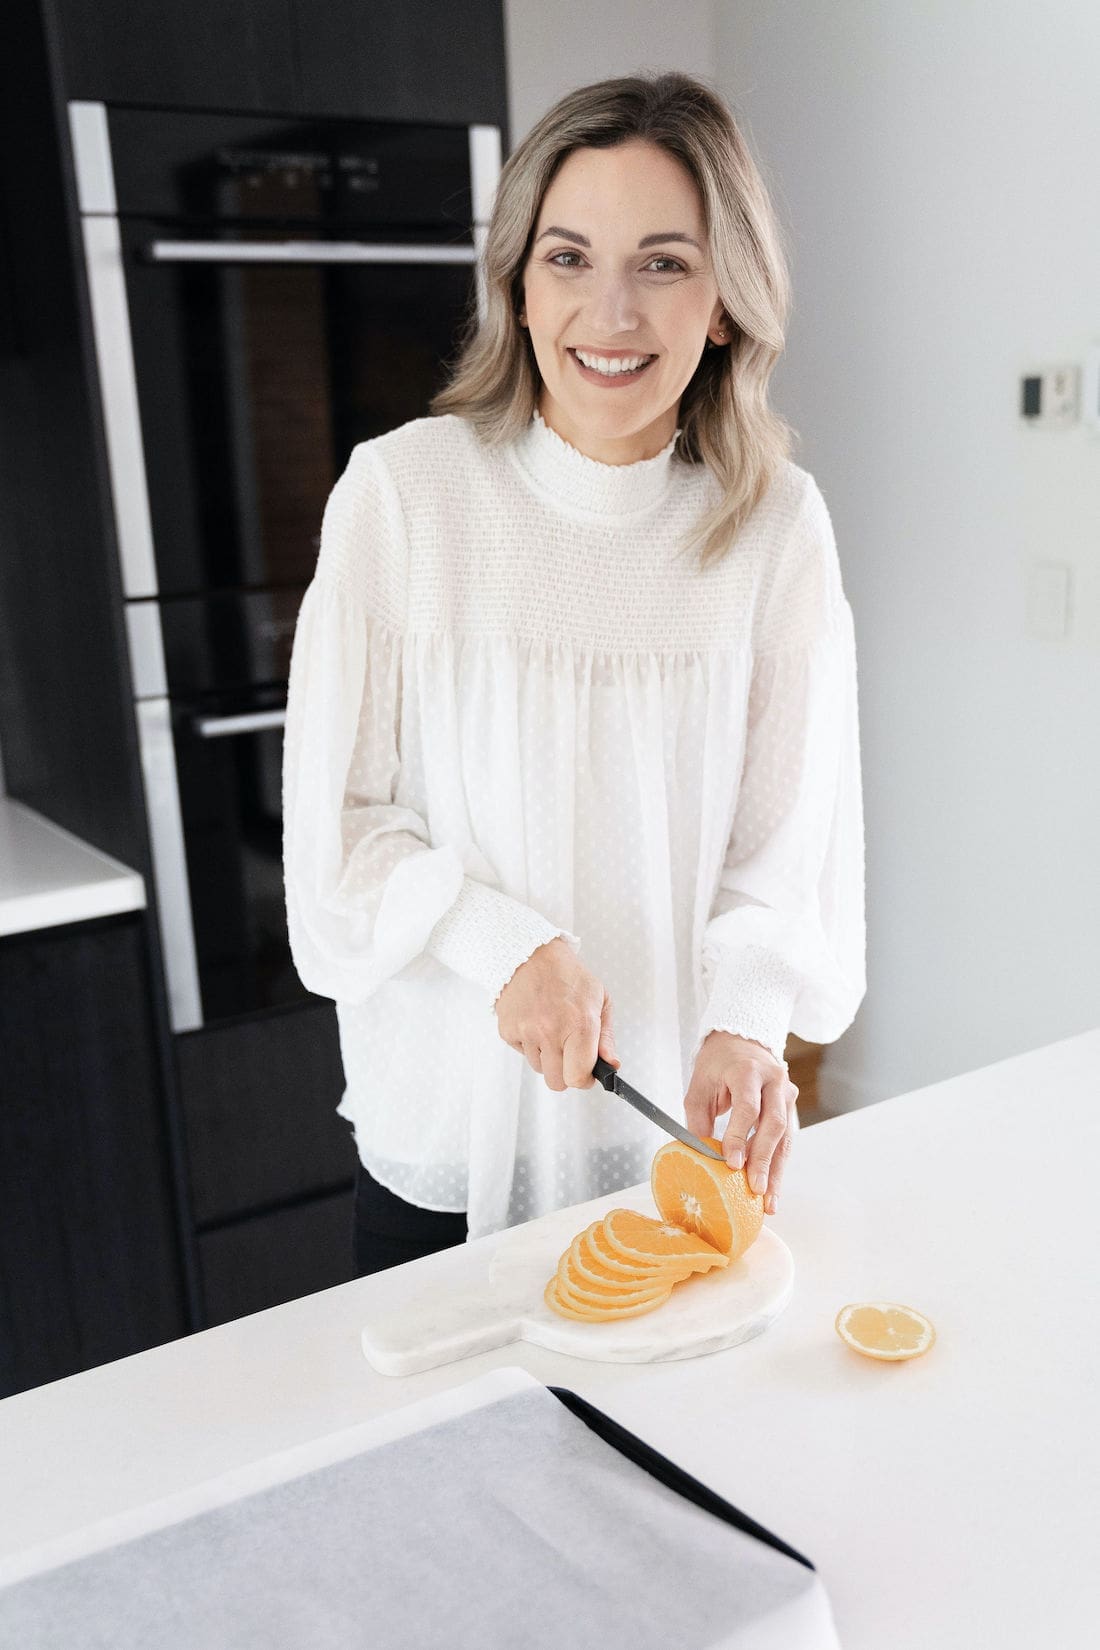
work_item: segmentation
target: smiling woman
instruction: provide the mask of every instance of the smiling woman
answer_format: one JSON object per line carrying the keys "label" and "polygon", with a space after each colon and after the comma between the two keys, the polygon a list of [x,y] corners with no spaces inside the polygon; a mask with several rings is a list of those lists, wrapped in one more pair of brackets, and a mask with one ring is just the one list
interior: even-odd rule
{"label": "smiling woman", "polygon": [[326,506],[317,572],[303,603],[294,644],[286,725],[284,844],[290,946],[306,987],[336,1000],[347,1088],[339,1112],[353,1124],[360,1160],[358,1271],[489,1233],[647,1180],[663,1133],[594,1079],[597,1057],[624,1072],[699,1137],[715,1140],[771,1215],[799,1120],[783,1049],[789,1032],[827,1043],[847,1028],[864,993],[862,825],[853,632],[828,511],[813,477],[789,458],[790,430],[768,405],[766,384],[782,346],[788,277],[767,195],[728,107],[700,81],[675,73],[607,81],[569,93],[525,137],[501,173],[483,251],[480,292],[448,383],[425,416],[356,446]]}
{"label": "smiling woman", "polygon": [[783,237],[762,177],[728,105],[703,83],[680,72],[608,80],[579,88],[559,100],[526,135],[501,172],[483,257],[486,316],[472,310],[448,384],[432,401],[432,412],[464,416],[490,445],[516,437],[536,406],[545,423],[586,456],[613,465],[647,459],[677,435],[676,457],[704,466],[722,485],[680,549],[698,548],[701,568],[723,557],[790,454],[794,432],[768,403],[768,383],[784,344],[791,289]]}
{"label": "smiling woman", "polygon": [[[700,194],[685,164],[655,143],[636,138],[606,149],[580,148],[566,158],[544,196],[533,246],[523,269],[524,307],[518,319],[528,328],[541,379],[540,412],[548,424],[589,457],[614,465],[653,457],[674,434],[681,396],[695,373],[707,338],[719,344],[729,333],[709,256]],[[670,231],[651,230],[636,241],[639,200],[652,221],[684,225]],[[590,233],[560,226],[580,222],[593,226]],[[655,248],[680,248],[678,257]],[[639,386],[637,395],[623,394],[628,386]]]}

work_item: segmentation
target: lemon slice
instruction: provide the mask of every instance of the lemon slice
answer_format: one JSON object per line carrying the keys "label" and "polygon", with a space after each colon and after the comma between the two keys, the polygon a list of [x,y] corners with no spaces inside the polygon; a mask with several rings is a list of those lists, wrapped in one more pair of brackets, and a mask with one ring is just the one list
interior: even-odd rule
{"label": "lemon slice", "polygon": [[915,1309],[895,1303],[879,1302],[850,1303],[841,1308],[835,1320],[836,1331],[847,1344],[859,1353],[878,1360],[899,1361],[917,1356],[928,1350],[935,1341],[936,1333],[931,1321]]}

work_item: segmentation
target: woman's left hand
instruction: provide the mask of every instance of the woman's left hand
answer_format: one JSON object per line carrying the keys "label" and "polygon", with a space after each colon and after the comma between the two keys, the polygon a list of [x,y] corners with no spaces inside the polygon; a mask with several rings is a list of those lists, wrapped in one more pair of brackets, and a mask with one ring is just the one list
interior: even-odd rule
{"label": "woman's left hand", "polygon": [[[734,1170],[744,1165],[751,1190],[765,1193],[764,1212],[775,1214],[779,1187],[798,1125],[795,1107],[799,1088],[789,1081],[787,1067],[761,1044],[726,1031],[711,1031],[699,1050],[685,1102],[685,1125],[700,1138],[715,1137],[715,1119],[729,1109],[730,1114],[721,1143],[726,1160]],[[750,1142],[749,1134],[755,1123],[757,1131]]]}

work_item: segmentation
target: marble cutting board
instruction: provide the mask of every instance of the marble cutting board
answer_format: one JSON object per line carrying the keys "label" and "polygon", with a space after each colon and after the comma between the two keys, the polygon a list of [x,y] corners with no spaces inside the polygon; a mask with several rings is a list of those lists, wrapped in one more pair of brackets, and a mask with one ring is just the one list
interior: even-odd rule
{"label": "marble cutting board", "polygon": [[794,1270],[792,1252],[767,1223],[746,1255],[729,1267],[677,1284],[668,1300],[650,1313],[612,1323],[586,1323],[560,1317],[541,1298],[562,1252],[579,1232],[617,1206],[657,1216],[648,1182],[553,1213],[500,1234],[495,1246],[477,1244],[468,1251],[471,1260],[484,1248],[480,1270],[417,1292],[364,1325],[361,1340],[365,1358],[380,1373],[396,1376],[412,1374],[522,1340],[589,1361],[639,1363],[683,1359],[727,1348],[760,1334],[785,1308],[793,1291]]}

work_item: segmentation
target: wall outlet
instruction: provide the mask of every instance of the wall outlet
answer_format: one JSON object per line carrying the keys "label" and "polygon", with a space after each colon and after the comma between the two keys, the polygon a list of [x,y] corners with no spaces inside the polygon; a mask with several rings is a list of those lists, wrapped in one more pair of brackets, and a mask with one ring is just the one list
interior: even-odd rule
{"label": "wall outlet", "polygon": [[1078,422],[1079,414],[1081,372],[1079,366],[1071,363],[1041,368],[1036,373],[1025,375],[1021,381],[1020,413],[1025,422],[1046,427],[1065,427]]}

